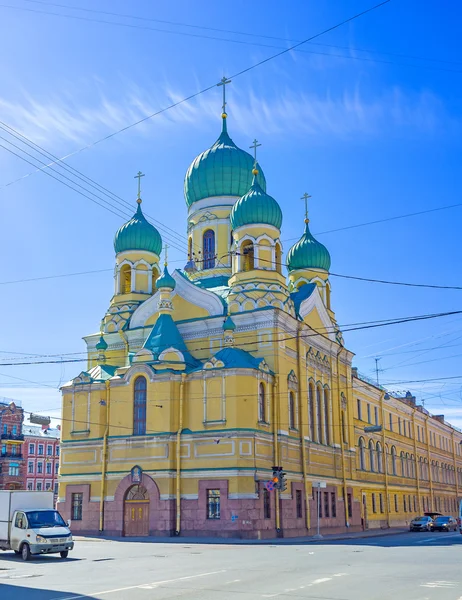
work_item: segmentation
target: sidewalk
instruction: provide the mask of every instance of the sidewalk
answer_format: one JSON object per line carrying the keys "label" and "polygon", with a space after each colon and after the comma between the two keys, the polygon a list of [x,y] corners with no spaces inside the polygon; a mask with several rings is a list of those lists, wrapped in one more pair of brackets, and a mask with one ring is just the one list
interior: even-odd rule
{"label": "sidewalk", "polygon": [[74,541],[101,542],[113,541],[122,542],[142,542],[176,544],[196,544],[261,545],[280,545],[289,544],[291,545],[313,543],[323,543],[333,541],[363,539],[390,536],[409,532],[408,528],[400,527],[402,528],[378,529],[357,532],[336,534],[325,534],[322,539],[315,539],[311,536],[284,538],[266,539],[262,540],[256,539],[223,538],[215,537],[145,537],[109,537],[103,536],[99,537],[73,536]]}

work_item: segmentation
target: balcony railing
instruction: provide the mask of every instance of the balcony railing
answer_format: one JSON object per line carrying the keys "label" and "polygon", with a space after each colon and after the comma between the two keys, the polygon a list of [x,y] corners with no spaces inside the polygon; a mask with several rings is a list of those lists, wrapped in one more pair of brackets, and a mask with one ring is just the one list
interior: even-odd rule
{"label": "balcony railing", "polygon": [[22,453],[2,452],[0,454],[0,459],[8,458],[15,459],[21,459],[23,458],[23,454]]}
{"label": "balcony railing", "polygon": [[24,440],[24,435],[22,434],[2,433],[1,432],[0,437],[3,440],[22,441]]}

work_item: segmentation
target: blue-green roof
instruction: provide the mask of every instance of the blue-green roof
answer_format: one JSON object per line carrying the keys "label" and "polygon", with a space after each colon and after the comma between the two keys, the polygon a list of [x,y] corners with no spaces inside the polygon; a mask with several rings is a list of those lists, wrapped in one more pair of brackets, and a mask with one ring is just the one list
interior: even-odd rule
{"label": "blue-green roof", "polygon": [[158,318],[143,346],[146,349],[152,352],[154,360],[158,360],[161,353],[171,347],[179,351],[183,354],[187,367],[192,368],[199,366],[200,362],[191,355],[187,349],[186,345],[177,327],[170,314],[161,314]]}
{"label": "blue-green roof", "polygon": [[311,296],[316,287],[316,283],[306,283],[298,288],[298,290],[290,294],[290,298],[292,299],[296,313],[298,316],[301,303],[306,299]]}
{"label": "blue-green roof", "polygon": [[146,220],[142,211],[139,203],[135,214],[130,220],[119,228],[115,235],[114,242],[114,248],[116,253],[131,250],[142,250],[151,252],[159,256],[162,248],[162,240],[161,236],[155,227]]}
{"label": "blue-green roof", "polygon": [[237,201],[233,207],[230,215],[231,225],[234,230],[241,226],[255,224],[264,224],[271,225],[280,230],[282,222],[282,212],[280,207],[276,200],[267,194],[260,185],[256,176],[254,176],[250,189]]}
{"label": "blue-green roof", "polygon": [[[239,348],[229,347],[221,350],[214,355],[214,358],[224,363],[224,367],[218,367],[227,369],[238,368],[262,370],[261,365],[264,359],[262,358],[255,357],[248,352]],[[199,369],[203,369],[202,365]]]}
{"label": "blue-green roof", "polygon": [[289,251],[287,255],[287,263],[289,272],[299,269],[321,269],[329,272],[331,261],[330,255],[326,247],[314,238],[310,231],[308,221],[306,221],[305,231],[302,237]]}
{"label": "blue-green roof", "polygon": [[234,331],[236,328],[236,326],[234,322],[230,316],[228,316],[225,321],[223,325],[223,330],[226,331]]}
{"label": "blue-green roof", "polygon": [[[223,118],[223,127],[221,135],[212,147],[198,155],[191,164],[186,173],[184,184],[184,193],[186,202],[189,207],[195,202],[205,198],[220,196],[231,196],[242,197],[249,189],[252,182],[252,169],[254,160],[249,153],[237,147],[227,132],[226,118]],[[261,171],[258,176],[259,183],[263,190],[267,189],[264,175]]]}
{"label": "blue-green roof", "polygon": [[167,265],[165,265],[164,268],[163,274],[158,278],[156,282],[156,286],[158,289],[163,288],[168,288],[172,290],[175,289],[176,283],[174,279],[170,274],[167,269]]}

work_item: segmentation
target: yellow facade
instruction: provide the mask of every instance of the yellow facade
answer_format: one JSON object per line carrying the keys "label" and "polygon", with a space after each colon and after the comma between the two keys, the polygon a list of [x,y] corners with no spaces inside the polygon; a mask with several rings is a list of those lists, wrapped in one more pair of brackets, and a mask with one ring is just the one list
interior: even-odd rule
{"label": "yellow facade", "polygon": [[[66,517],[74,518],[73,528],[81,531],[132,534],[134,525],[127,509],[134,489],[147,507],[147,533],[190,533],[250,537],[313,534],[317,520],[316,482],[327,483],[321,490],[322,528],[330,531],[401,525],[423,511],[455,512],[462,480],[461,432],[415,403],[415,397],[389,397],[384,390],[361,378],[352,367],[353,354],[345,347],[330,304],[328,270],[310,265],[292,270],[288,278],[282,272],[282,250],[279,227],[266,223],[248,223],[232,231],[229,214],[237,198],[227,195],[201,199],[190,205],[187,225],[190,242],[187,269],[160,276],[159,255],[137,248],[116,254],[115,292],[99,332],[85,337],[88,353],[88,368],[63,387],[63,419],[59,503]],[[286,491],[265,492],[265,482],[272,478],[272,466],[282,466],[288,483]],[[383,425],[381,431],[367,434],[366,427]]]}

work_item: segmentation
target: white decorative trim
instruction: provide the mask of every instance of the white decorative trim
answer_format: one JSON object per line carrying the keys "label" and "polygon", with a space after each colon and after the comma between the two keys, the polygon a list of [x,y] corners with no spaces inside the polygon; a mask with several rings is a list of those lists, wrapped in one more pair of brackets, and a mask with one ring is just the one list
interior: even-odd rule
{"label": "white decorative trim", "polygon": [[205,209],[217,208],[221,208],[232,207],[236,202],[239,198],[239,196],[216,196],[202,199],[193,203],[189,208],[188,213],[188,222],[192,220],[196,213],[201,211]]}
{"label": "white decorative trim", "polygon": [[[219,297],[215,294],[203,288],[198,287],[186,279],[176,271],[173,271],[172,276],[176,283],[176,286],[171,295],[172,300],[176,294],[183,298],[187,301],[207,311],[210,316],[214,316],[223,315],[223,305]],[[160,298],[160,292],[157,292],[140,305],[134,312],[130,320],[130,330],[139,327],[144,327],[149,318],[158,312],[158,302]]]}
{"label": "white decorative trim", "polygon": [[299,314],[303,320],[315,307],[319,314],[320,318],[328,333],[324,334],[332,341],[335,341],[335,333],[333,330],[333,323],[326,309],[319,293],[317,285],[310,296],[302,302],[299,309]]}

